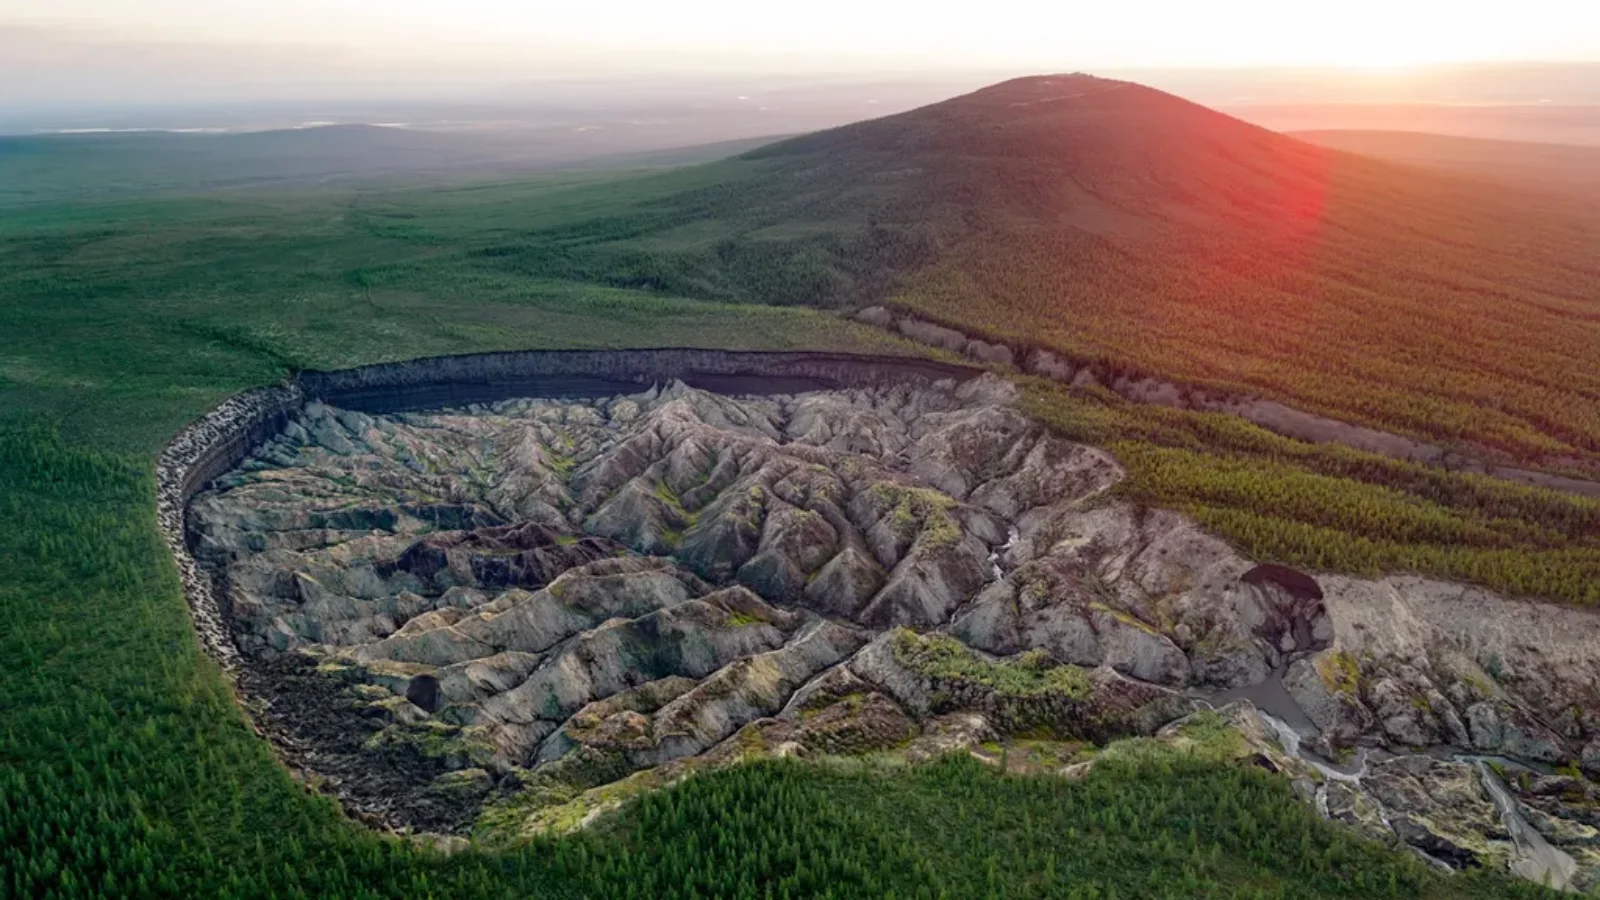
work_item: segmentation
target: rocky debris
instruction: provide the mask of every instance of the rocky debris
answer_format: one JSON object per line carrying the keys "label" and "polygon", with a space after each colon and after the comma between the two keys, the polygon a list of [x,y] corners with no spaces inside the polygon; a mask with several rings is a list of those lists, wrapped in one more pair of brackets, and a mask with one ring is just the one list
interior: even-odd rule
{"label": "rocky debris", "polygon": [[919,734],[919,727],[900,705],[874,685],[858,677],[846,666],[835,666],[811,681],[794,694],[776,720],[789,724],[781,736],[807,753],[857,753],[894,747],[903,744]]}
{"label": "rocky debris", "polygon": [[1028,373],[1064,383],[1072,383],[1080,368],[1064,356],[1045,350],[1035,348],[1028,351],[1024,358],[1022,369]]}
{"label": "rocky debris", "polygon": [[[961,332],[909,317],[899,319],[896,323],[897,330],[903,335],[921,343],[927,344],[955,352],[963,352],[970,340]],[[873,316],[880,315],[874,311]]]}
{"label": "rocky debris", "polygon": [[884,569],[863,549],[846,547],[820,568],[805,586],[803,592],[806,605],[825,615],[852,618],[859,616],[868,602],[880,592],[886,577]]}
{"label": "rocky debris", "polygon": [[[282,408],[281,397],[230,413],[258,423],[283,421],[189,510],[188,533],[197,557],[226,589],[226,610],[245,683],[266,720],[351,807],[388,821],[458,832],[481,813],[547,823],[576,798],[758,753],[807,755],[892,750],[916,759],[1034,734],[1073,744],[1161,732],[1160,740],[1195,741],[1197,731],[1162,727],[1195,711],[1205,693],[1271,688],[1316,727],[1307,747],[1331,758],[1351,748],[1378,748],[1400,760],[1443,745],[1523,760],[1534,774],[1507,782],[1529,831],[1578,861],[1576,884],[1591,865],[1578,849],[1598,829],[1587,781],[1546,782],[1552,766],[1600,766],[1600,680],[1591,613],[1525,604],[1426,579],[1321,577],[1247,560],[1182,516],[1116,501],[1106,494],[1123,473],[1106,453],[1060,440],[1016,409],[1016,387],[988,375],[968,382],[735,398],[672,384],[635,395],[587,401],[527,398],[459,410],[372,416],[317,403]],[[1255,763],[1283,773],[1333,817],[1451,864],[1498,865],[1543,854],[1487,829],[1503,811],[1481,777],[1472,795],[1467,761],[1375,763],[1362,779],[1339,776],[1274,744],[1255,714],[1228,713]]]}
{"label": "rocky debris", "polygon": [[1510,838],[1474,764],[1419,756],[1404,756],[1375,763],[1361,783],[1363,790],[1384,809],[1396,811],[1388,818],[1390,826],[1401,841],[1455,868],[1488,864],[1497,856],[1503,866],[1511,854]]}
{"label": "rocky debris", "polygon": [[860,631],[822,620],[784,647],[735,661],[663,707],[649,722],[648,733],[626,755],[636,769],[656,765],[668,760],[702,753],[730,736],[742,725],[776,713],[801,685],[816,673],[840,663],[865,642]]}
{"label": "rocky debris", "polygon": [[503,592],[492,601],[470,608],[450,607],[410,620],[388,637],[357,647],[353,656],[359,661],[386,659],[440,666],[460,663],[510,651],[532,654],[543,653],[562,641],[618,619],[634,619],[673,608],[708,590],[706,586],[658,559],[627,557],[606,559],[573,568],[533,594],[514,589]]}
{"label": "rocky debris", "polygon": [[1324,606],[1316,598],[1301,598],[1273,582],[1246,579],[1255,568],[1177,514],[1115,505],[1090,508],[1065,507],[1026,517],[1024,530],[1004,558],[1013,568],[1005,578],[986,589],[954,623],[953,632],[972,645],[997,654],[1044,646],[1062,660],[1085,666],[1108,665],[1133,678],[1176,686],[1201,684],[1224,688],[1259,683],[1291,657],[1328,646],[1333,630]]}
{"label": "rocky debris", "polygon": [[906,747],[905,753],[908,760],[914,762],[923,762],[937,759],[953,753],[968,753],[981,744],[996,740],[1000,735],[982,713],[963,710],[929,718],[924,722],[921,734]]}
{"label": "rocky debris", "polygon": [[1318,729],[1319,749],[1326,755],[1333,755],[1343,748],[1381,743],[1377,716],[1361,701],[1359,694],[1360,669],[1354,658],[1344,652],[1335,652],[1298,660],[1290,664],[1283,682],[1300,708]]}
{"label": "rocky debris", "polygon": [[753,721],[697,758],[711,765],[734,761],[749,755],[804,756],[859,754],[875,751],[904,750],[924,731],[896,702],[873,685],[856,677],[845,665],[832,665],[794,692],[780,712]]}
{"label": "rocky debris", "polygon": [[[1103,453],[1061,442],[1014,410],[1015,389],[992,377],[973,384],[735,399],[672,385],[636,396],[587,402],[523,399],[463,411],[373,416],[309,402],[191,507],[190,532],[198,553],[226,583],[236,645],[264,672],[284,659],[302,659],[340,688],[313,694],[379,728],[361,746],[429,748],[426,757],[520,781],[531,770],[583,784],[711,751],[759,721],[778,743],[806,753],[898,744],[921,730],[891,695],[872,686],[801,716],[781,715],[804,685],[842,665],[880,629],[902,624],[935,629],[995,578],[994,556],[1016,531],[1009,518],[1080,501],[1113,484],[1119,470]],[[1045,712],[995,707],[1007,726]],[[1133,714],[1141,707],[1120,684],[1110,690]],[[302,715],[286,725],[315,732],[315,723]],[[452,797],[480,778],[451,781]],[[437,772],[415,789],[436,790]]]}
{"label": "rocky debris", "polygon": [[1326,750],[1366,743],[1397,749],[1443,745],[1548,764],[1578,763],[1600,720],[1600,659],[1592,648],[1597,618],[1591,611],[1508,600],[1481,589],[1404,576],[1371,581],[1338,576],[1320,579],[1334,636],[1329,647],[1292,664],[1286,680],[1296,700],[1321,730]]}
{"label": "rocky debris", "polygon": [[493,752],[466,729],[435,721],[406,698],[369,683],[359,670],[327,664],[305,654],[291,651],[269,660],[251,659],[237,669],[238,684],[291,767],[304,780],[337,797],[354,817],[373,825],[392,827],[401,824],[426,832],[451,833],[469,828],[483,804],[515,790],[515,783],[488,768]]}
{"label": "rocky debris", "polygon": [[987,342],[977,339],[972,339],[967,342],[963,349],[964,355],[981,362],[1008,367],[1013,367],[1015,363],[1015,356],[1013,350],[1005,344]]}
{"label": "rocky debris", "polygon": [[1416,754],[1362,756],[1354,767],[1338,768],[1303,754],[1298,736],[1286,724],[1256,710],[1247,700],[1208,710],[1171,723],[1157,733],[1156,740],[1186,751],[1255,764],[1284,776],[1327,817],[1346,824],[1379,841],[1405,847],[1442,868],[1495,867],[1560,888],[1586,890],[1600,874],[1600,854],[1593,853],[1592,830],[1572,815],[1561,818],[1545,814],[1539,806],[1551,793],[1571,797],[1571,785],[1518,767],[1512,770],[1471,757],[1446,757]]}
{"label": "rocky debris", "polygon": [[891,311],[881,306],[874,306],[859,311],[856,316],[857,320],[875,327],[886,328],[894,324],[895,316]]}
{"label": "rocky debris", "polygon": [[618,546],[608,541],[588,536],[575,540],[550,526],[528,522],[427,536],[409,546],[397,559],[378,562],[374,567],[377,576],[388,577],[403,572],[415,577],[424,587],[441,591],[456,584],[469,584],[484,589],[540,587],[573,568],[616,555]]}

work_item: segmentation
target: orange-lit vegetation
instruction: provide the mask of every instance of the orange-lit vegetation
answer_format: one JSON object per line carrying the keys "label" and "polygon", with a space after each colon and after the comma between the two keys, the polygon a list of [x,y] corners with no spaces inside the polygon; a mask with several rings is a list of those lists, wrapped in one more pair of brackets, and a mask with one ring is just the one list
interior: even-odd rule
{"label": "orange-lit vegetation", "polygon": [[[1006,92],[798,141],[730,162],[629,181],[573,180],[265,198],[243,194],[36,208],[0,216],[0,666],[0,895],[21,897],[162,896],[416,897],[609,896],[1513,897],[1544,893],[1481,871],[1451,879],[1321,821],[1267,774],[1177,757],[1100,768],[1084,783],[1003,777],[964,761],[904,773],[767,765],[705,778],[626,810],[603,834],[448,857],[359,829],[299,787],[242,719],[225,684],[191,637],[175,573],[155,532],[150,464],[162,440],[229,392],[282,378],[290,369],[507,347],[669,344],[880,349],[898,346],[882,334],[812,311],[703,302],[708,299],[837,305],[887,297],[963,327],[1175,376],[1248,387],[1314,409],[1434,436],[1486,442],[1522,456],[1600,456],[1600,317],[1594,225],[1554,197],[1532,210],[1511,194],[1331,156],[1147,92],[1118,88],[1096,99],[1060,83],[1031,98]],[[1130,470],[1124,497],[1187,511],[1255,557],[1358,572],[1416,570],[1584,604],[1600,600],[1600,503],[1284,439],[1227,417],[1132,405],[1112,395],[1031,384],[1028,408],[1070,437],[1109,446]]]}
{"label": "orange-lit vegetation", "polygon": [[731,162],[669,177],[698,181],[608,214],[506,234],[485,252],[484,264],[523,275],[577,277],[718,299],[832,305],[885,299],[974,333],[1056,348],[1111,364],[1271,396],[1313,411],[1445,442],[1469,442],[1556,468],[1600,467],[1600,213],[1582,202],[1323,150],[1142,87],[1077,77],[1014,81],[921,110],[786,141]]}
{"label": "orange-lit vegetation", "polygon": [[1377,456],[1334,445],[1310,445],[1277,436],[1235,418],[1130,403],[1105,390],[1070,391],[1036,380],[1025,395],[1028,410],[1070,438],[1109,447],[1129,471],[1118,492],[1127,499],[1186,512],[1254,558],[1367,575],[1412,572],[1477,583],[1516,595],[1538,596],[1586,605],[1600,604],[1600,501]]}
{"label": "orange-lit vegetation", "polygon": [[[716,299],[845,305],[883,299],[975,334],[1053,348],[1117,368],[1230,387],[1328,415],[1556,468],[1596,470],[1600,456],[1600,224],[1580,203],[1324,151],[1144,88],[1077,78],[1015,82],[922,110],[787,141],[725,163],[649,179],[654,197],[477,237],[476,266],[525,278],[568,277]],[[1252,555],[1328,570],[1426,573],[1579,604],[1600,601],[1600,517],[1593,502],[1336,449],[1305,446],[1226,418],[1149,408],[1038,386],[1036,410],[1081,439],[1111,447],[1131,469],[1125,495],[1190,513]],[[373,208],[373,216],[404,216],[422,208],[399,196]]]}

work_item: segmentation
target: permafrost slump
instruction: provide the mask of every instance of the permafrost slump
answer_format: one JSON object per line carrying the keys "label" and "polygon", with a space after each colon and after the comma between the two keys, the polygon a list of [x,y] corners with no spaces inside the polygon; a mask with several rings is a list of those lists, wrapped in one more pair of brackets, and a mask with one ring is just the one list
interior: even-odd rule
{"label": "permafrost slump", "polygon": [[[1324,813],[1452,866],[1487,864],[1586,887],[1600,868],[1600,788],[1556,767],[1573,761],[1600,770],[1600,664],[1589,646],[1595,615],[1506,600],[1476,589],[1407,577],[1370,581],[1256,566],[1175,513],[1132,508],[1109,493],[1122,472],[1104,452],[1056,439],[1015,409],[1013,388],[992,376],[960,382],[927,371],[898,384],[879,371],[848,388],[749,397],[710,393],[683,385],[576,400],[519,399],[450,410],[373,415],[303,398],[305,385],[243,395],[182,435],[162,459],[162,518],[172,535],[188,492],[221,473],[214,489],[195,497],[187,520],[197,569],[175,541],[203,641],[227,663],[292,761],[323,778],[350,808],[383,823],[451,833],[480,822],[515,831],[576,824],[633,772],[652,783],[750,753],[819,754],[890,750],[919,758],[1026,731],[1101,741],[1139,733],[1181,743],[1185,715],[1244,693],[1301,726],[1282,742],[1254,706],[1223,708],[1252,751],[1291,778]],[[370,373],[344,386],[370,408],[403,408],[407,385],[374,385]],[[1504,785],[1475,759],[1452,759],[1450,749],[1503,758]],[[1361,755],[1357,778],[1329,762],[1352,749]]]}

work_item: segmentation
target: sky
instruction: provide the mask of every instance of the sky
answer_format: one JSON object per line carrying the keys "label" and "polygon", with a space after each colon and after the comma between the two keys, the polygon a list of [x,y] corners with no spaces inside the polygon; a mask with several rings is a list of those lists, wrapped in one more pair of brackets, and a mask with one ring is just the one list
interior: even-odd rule
{"label": "sky", "polygon": [[1600,1],[1572,0],[1341,0],[1324,4],[1275,0],[1106,0],[984,0],[980,2],[827,0],[786,3],[715,0],[206,0],[0,0],[0,102],[176,100],[330,92],[416,93],[555,76],[789,74],[987,71],[1024,72],[1172,68],[1334,67],[1382,71],[1438,63],[1500,61],[1600,61]]}

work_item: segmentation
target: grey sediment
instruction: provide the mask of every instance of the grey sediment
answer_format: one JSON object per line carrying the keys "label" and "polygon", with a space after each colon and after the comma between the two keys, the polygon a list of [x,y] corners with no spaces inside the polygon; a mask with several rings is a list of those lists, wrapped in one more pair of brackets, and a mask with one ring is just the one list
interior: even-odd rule
{"label": "grey sediment", "polygon": [[215,479],[239,465],[254,446],[280,430],[297,409],[313,399],[361,412],[381,413],[486,403],[523,396],[593,398],[634,391],[675,380],[725,394],[779,394],[824,389],[901,384],[924,385],[943,380],[963,381],[981,374],[981,369],[920,358],[817,352],[770,352],[667,348],[657,349],[515,351],[430,357],[330,371],[305,370],[279,385],[250,389],[232,396],[181,430],[159,454],[156,471],[158,525],[176,563],[201,647],[228,673],[237,672],[240,656],[229,635],[218,585],[192,556],[185,521],[189,501]]}
{"label": "grey sediment", "polygon": [[855,319],[926,345],[957,353],[975,361],[1081,388],[1103,387],[1128,400],[1186,410],[1234,415],[1279,435],[1311,443],[1335,444],[1379,455],[1588,497],[1600,497],[1600,481],[1503,464],[1485,454],[1455,449],[1293,408],[1280,402],[1243,393],[1165,379],[1067,355],[1041,347],[981,338],[903,311],[879,306],[859,311]]}

